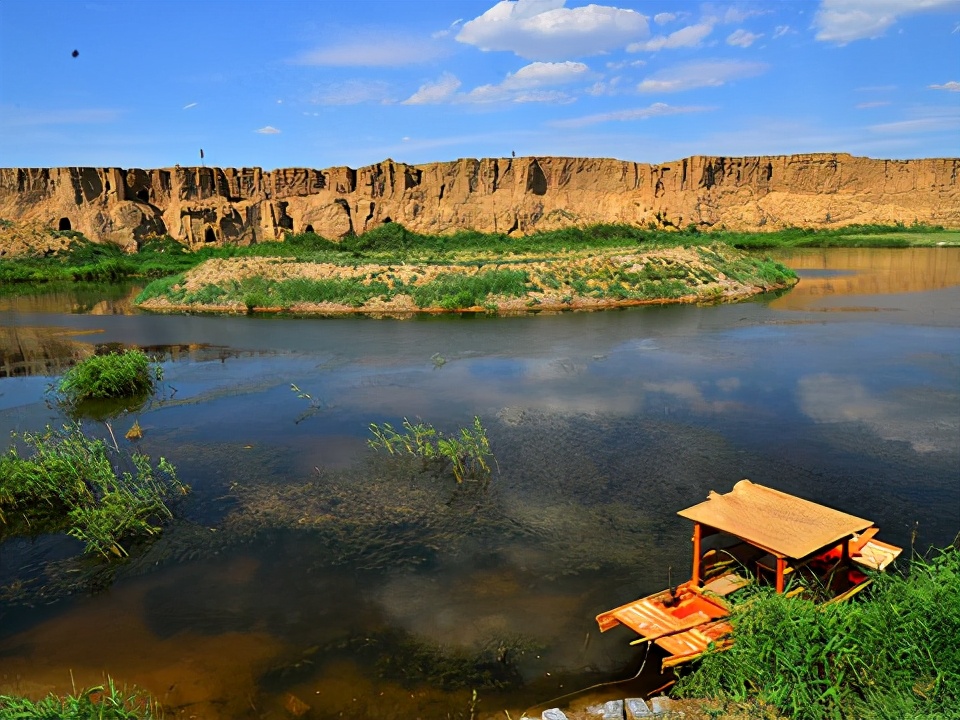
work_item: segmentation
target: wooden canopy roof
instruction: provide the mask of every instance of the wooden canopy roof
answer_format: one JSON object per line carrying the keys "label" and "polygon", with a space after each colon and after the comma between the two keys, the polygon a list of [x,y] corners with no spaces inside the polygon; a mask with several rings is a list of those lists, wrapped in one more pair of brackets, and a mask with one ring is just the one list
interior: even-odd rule
{"label": "wooden canopy roof", "polygon": [[680,516],[739,538],[780,557],[800,559],[873,526],[871,522],[744,479],[737,483],[729,493],[721,494],[711,491],[706,501],[678,512]]}

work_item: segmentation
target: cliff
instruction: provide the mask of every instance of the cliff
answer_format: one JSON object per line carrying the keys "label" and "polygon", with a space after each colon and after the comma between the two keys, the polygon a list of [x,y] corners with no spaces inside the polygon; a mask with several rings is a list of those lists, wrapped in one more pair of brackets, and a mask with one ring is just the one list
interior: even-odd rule
{"label": "cliff", "polygon": [[794,226],[825,227],[858,223],[928,223],[960,228],[960,159],[879,160],[840,154],[729,158],[698,156],[658,165],[606,159],[543,157],[469,159],[413,166],[389,160],[364,168],[288,169],[178,167],[151,170],[107,168],[0,169],[0,219],[38,222],[52,228],[79,230],[92,239],[116,242],[131,250],[146,236],[168,234],[193,246],[209,243],[246,244],[281,238],[285,232],[313,231],[328,238],[338,238],[393,221],[419,232],[442,234],[463,228],[519,234],[577,224],[610,223],[686,227],[768,230]]}

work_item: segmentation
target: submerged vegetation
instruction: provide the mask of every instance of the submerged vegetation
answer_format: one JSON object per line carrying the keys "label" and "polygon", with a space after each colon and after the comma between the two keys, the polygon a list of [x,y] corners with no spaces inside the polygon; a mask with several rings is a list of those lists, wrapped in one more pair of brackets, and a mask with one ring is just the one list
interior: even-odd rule
{"label": "submerged vegetation", "polygon": [[[126,543],[158,535],[161,522],[173,517],[168,502],[172,496],[188,493],[188,488],[179,481],[174,467],[162,457],[155,466],[146,455],[137,452],[123,457],[115,445],[112,458],[106,442],[86,436],[78,423],[56,430],[49,427],[39,434],[25,432],[18,438],[34,452],[28,457],[22,457],[15,443],[0,459],[0,538],[63,531],[84,543],[86,553],[106,557],[127,555]],[[121,469],[114,464],[127,463],[129,470]]]}
{"label": "submerged vegetation", "polygon": [[107,678],[106,685],[87,688],[63,697],[52,694],[38,701],[10,695],[0,695],[0,718],[12,720],[152,720],[164,717],[160,706],[145,693],[117,687],[112,678]]}
{"label": "submerged vegetation", "polygon": [[731,619],[736,641],[728,651],[707,653],[692,674],[682,677],[675,691],[680,696],[709,698],[726,702],[761,701],[798,720],[822,720],[854,717],[869,720],[953,716],[960,705],[960,652],[956,640],[960,635],[960,546],[955,545],[928,558],[913,558],[905,574],[889,573],[876,576],[873,585],[855,601],[822,605],[764,590],[735,606]]}

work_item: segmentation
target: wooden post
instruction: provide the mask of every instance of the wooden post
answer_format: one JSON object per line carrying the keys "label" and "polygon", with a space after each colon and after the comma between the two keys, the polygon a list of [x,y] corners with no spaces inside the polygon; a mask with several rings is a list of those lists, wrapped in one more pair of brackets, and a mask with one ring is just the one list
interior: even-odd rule
{"label": "wooden post", "polygon": [[776,592],[781,594],[784,590],[784,578],[786,563],[785,558],[781,557],[777,557],[776,578]]}
{"label": "wooden post", "polygon": [[693,547],[693,556],[692,583],[693,587],[699,587],[700,581],[701,559],[701,539],[702,531],[700,522],[694,522]]}

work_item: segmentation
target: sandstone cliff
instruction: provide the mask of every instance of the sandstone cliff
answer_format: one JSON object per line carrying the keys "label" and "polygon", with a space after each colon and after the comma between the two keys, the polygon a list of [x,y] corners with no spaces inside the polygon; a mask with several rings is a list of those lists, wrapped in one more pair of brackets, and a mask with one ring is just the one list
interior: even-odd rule
{"label": "sandstone cliff", "polygon": [[132,250],[143,238],[166,233],[191,245],[234,243],[245,244],[281,238],[285,232],[312,231],[332,239],[394,221],[418,232],[442,234],[463,228],[519,234],[576,224],[623,223],[661,226],[769,230],[793,226],[827,227],[857,223],[928,223],[960,228],[960,159],[877,160],[841,154],[806,155],[732,158],[697,156],[656,166],[610,159],[543,157],[472,159],[412,166],[388,160],[365,168],[287,169],[178,167],[152,170],[107,168],[0,169],[0,219],[40,222],[52,228],[79,230],[92,239],[116,242]]}

